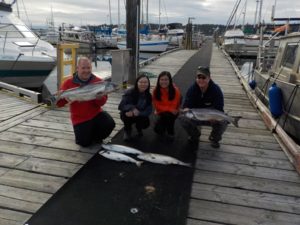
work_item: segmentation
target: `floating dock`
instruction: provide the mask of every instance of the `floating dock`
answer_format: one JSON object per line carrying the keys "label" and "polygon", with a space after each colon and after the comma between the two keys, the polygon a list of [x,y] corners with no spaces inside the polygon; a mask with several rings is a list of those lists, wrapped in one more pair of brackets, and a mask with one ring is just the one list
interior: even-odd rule
{"label": "floating dock", "polygon": [[[212,149],[208,141],[209,128],[203,130],[197,153],[192,189],[187,217],[187,225],[248,224],[262,224],[295,225],[300,224],[300,177],[295,170],[270,131],[266,127],[256,109],[251,104],[231,65],[220,49],[214,46],[210,65],[212,77],[222,88],[225,98],[225,110],[228,114],[242,116],[238,128],[229,126],[224,135],[219,149]],[[66,108],[50,110],[42,105],[35,104],[4,91],[0,91],[0,225],[22,225],[87,162],[99,149],[99,144],[85,149],[75,144],[73,130],[69,120],[69,113]],[[150,71],[157,76],[160,71],[168,70],[174,75],[190,57],[198,51],[190,50],[179,50],[163,56],[145,67],[141,71]],[[117,108],[121,98],[122,92],[117,92],[109,95],[109,101],[104,107],[113,117],[117,126],[109,138],[113,137],[123,127]],[[155,77],[150,80],[153,85],[157,82]]]}

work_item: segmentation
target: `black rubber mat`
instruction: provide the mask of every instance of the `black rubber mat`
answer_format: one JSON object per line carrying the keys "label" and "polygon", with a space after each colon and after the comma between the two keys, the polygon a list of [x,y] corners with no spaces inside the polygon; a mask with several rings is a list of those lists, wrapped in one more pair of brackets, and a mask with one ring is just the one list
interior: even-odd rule
{"label": "black rubber mat", "polygon": [[[186,221],[193,174],[193,168],[175,165],[163,165],[144,162],[141,167],[137,167],[135,164],[113,161],[96,154],[44,205],[34,214],[30,220],[26,222],[29,225],[184,225]],[[145,152],[153,152],[173,156],[185,162],[194,163],[196,156],[197,145],[191,144],[187,141],[187,135],[180,126],[176,122],[176,137],[174,141],[167,140],[154,134],[152,127],[146,130],[143,137],[125,144],[122,139],[123,130],[112,140],[112,143],[127,145],[136,148]],[[199,64],[198,63],[203,56],[207,61],[207,52],[198,51],[183,67],[174,78],[180,80],[181,73],[187,75],[191,70],[191,76],[194,77],[193,73]],[[186,77],[184,82],[179,82],[177,85],[185,91],[194,78],[188,78],[191,82],[186,82]]]}

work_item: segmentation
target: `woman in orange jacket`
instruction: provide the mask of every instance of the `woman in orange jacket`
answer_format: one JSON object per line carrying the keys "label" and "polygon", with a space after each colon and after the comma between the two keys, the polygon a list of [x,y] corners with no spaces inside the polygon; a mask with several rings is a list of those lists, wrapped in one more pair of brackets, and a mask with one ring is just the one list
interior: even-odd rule
{"label": "woman in orange jacket", "polygon": [[154,130],[157,134],[162,135],[166,133],[169,137],[174,138],[174,124],[177,117],[178,117],[181,99],[181,95],[179,90],[173,83],[171,75],[169,71],[164,71],[159,74],[156,86],[153,92],[152,99],[155,111],[155,115],[157,116],[154,128]]}

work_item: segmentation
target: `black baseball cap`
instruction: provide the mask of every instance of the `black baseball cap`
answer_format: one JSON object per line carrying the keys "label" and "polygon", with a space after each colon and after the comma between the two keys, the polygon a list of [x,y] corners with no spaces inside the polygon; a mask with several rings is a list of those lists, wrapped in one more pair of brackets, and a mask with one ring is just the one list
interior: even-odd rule
{"label": "black baseball cap", "polygon": [[210,76],[210,71],[209,67],[204,66],[200,66],[197,68],[196,75],[199,75]]}

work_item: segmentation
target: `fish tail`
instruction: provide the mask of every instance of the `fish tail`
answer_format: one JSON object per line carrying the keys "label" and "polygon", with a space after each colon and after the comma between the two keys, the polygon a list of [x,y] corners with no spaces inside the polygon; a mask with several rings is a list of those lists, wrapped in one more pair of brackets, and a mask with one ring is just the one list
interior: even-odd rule
{"label": "fish tail", "polygon": [[238,117],[234,117],[234,119],[232,123],[233,123],[235,127],[239,127],[238,122],[242,117],[240,116],[236,116]]}
{"label": "fish tail", "polygon": [[192,164],[190,163],[184,163],[183,165],[187,167],[192,167]]}
{"label": "fish tail", "polygon": [[141,167],[141,166],[143,162],[144,161],[136,161],[136,165],[139,167]]}

